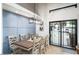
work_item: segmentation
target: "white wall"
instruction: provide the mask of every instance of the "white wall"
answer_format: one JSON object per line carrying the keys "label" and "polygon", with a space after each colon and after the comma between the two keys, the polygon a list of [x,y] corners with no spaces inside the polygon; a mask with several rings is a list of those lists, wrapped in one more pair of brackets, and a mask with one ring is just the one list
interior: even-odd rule
{"label": "white wall", "polygon": [[[47,34],[47,33],[45,33],[46,26],[45,23],[47,22],[47,16],[48,15],[46,10],[47,9],[47,4],[41,4],[40,2],[39,4],[36,4],[36,9],[37,9],[37,12],[39,16],[41,16],[42,17],[42,20],[44,22],[44,30],[42,31],[39,30],[40,25],[36,25],[36,33],[42,36],[45,36],[45,34]],[[45,33],[45,34],[44,34]]]}
{"label": "white wall", "polygon": [[[44,17],[43,18],[44,24],[44,31],[43,31],[40,33],[39,29],[38,31],[39,26],[37,24],[37,27],[36,32],[40,34],[39,35],[47,35],[48,34],[49,36],[49,21],[53,21],[64,20],[77,19],[78,21],[78,26],[79,24],[79,11],[78,13],[79,9],[79,3],[77,8],[73,7],[63,9],[56,11],[52,11],[54,12],[49,13],[49,10],[62,7],[67,6],[72,4],[68,4],[64,3],[66,4],[62,3],[64,4],[60,3],[57,4],[53,3],[55,4],[52,3],[50,4],[38,4],[38,7],[39,11],[38,11],[40,16]],[[79,31],[79,25],[78,27],[78,33]],[[78,43],[79,41],[79,37],[78,38]],[[77,35],[79,36],[79,34]],[[40,12],[40,10],[41,10],[41,11]],[[43,34],[41,34],[41,33],[42,33]]]}

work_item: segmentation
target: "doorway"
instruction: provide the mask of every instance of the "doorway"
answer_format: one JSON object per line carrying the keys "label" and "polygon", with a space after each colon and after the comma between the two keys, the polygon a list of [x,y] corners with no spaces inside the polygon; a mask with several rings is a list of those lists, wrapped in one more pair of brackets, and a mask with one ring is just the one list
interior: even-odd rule
{"label": "doorway", "polygon": [[52,45],[54,45],[67,48],[75,49],[77,44],[77,20],[75,19],[71,20],[67,20],[61,21],[53,21],[49,22],[49,43]]}

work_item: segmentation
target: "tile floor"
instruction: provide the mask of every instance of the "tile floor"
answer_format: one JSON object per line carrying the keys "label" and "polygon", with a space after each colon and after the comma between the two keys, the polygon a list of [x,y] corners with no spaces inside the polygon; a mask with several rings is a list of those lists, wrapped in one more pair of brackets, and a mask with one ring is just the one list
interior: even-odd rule
{"label": "tile floor", "polygon": [[74,50],[64,48],[51,45],[48,47],[47,46],[47,50],[46,54],[76,54],[76,51]]}

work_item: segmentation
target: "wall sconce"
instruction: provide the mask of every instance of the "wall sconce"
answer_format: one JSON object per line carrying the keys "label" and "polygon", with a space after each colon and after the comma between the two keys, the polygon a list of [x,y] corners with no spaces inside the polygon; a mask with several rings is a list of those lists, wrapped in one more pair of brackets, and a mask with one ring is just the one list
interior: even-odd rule
{"label": "wall sconce", "polygon": [[42,31],[44,30],[43,22],[40,23],[40,29],[39,27],[40,31]]}
{"label": "wall sconce", "polygon": [[30,19],[29,17],[29,22],[30,24],[35,23],[35,20],[32,16]]}
{"label": "wall sconce", "polygon": [[34,23],[40,25],[44,24],[43,23],[40,19],[37,20],[32,17],[30,19],[29,17],[29,22],[30,24]]}

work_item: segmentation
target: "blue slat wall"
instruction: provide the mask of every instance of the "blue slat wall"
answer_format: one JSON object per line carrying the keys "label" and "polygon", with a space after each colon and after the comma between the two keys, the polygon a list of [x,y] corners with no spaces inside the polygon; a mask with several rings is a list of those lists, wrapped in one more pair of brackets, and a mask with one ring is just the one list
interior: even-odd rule
{"label": "blue slat wall", "polygon": [[3,10],[3,54],[7,54],[11,53],[9,45],[8,36],[14,34],[12,35],[18,36],[20,34],[25,34],[32,33],[36,33],[36,25],[33,23],[30,24],[28,20],[29,20],[29,19],[19,15],[9,12],[5,10]]}

